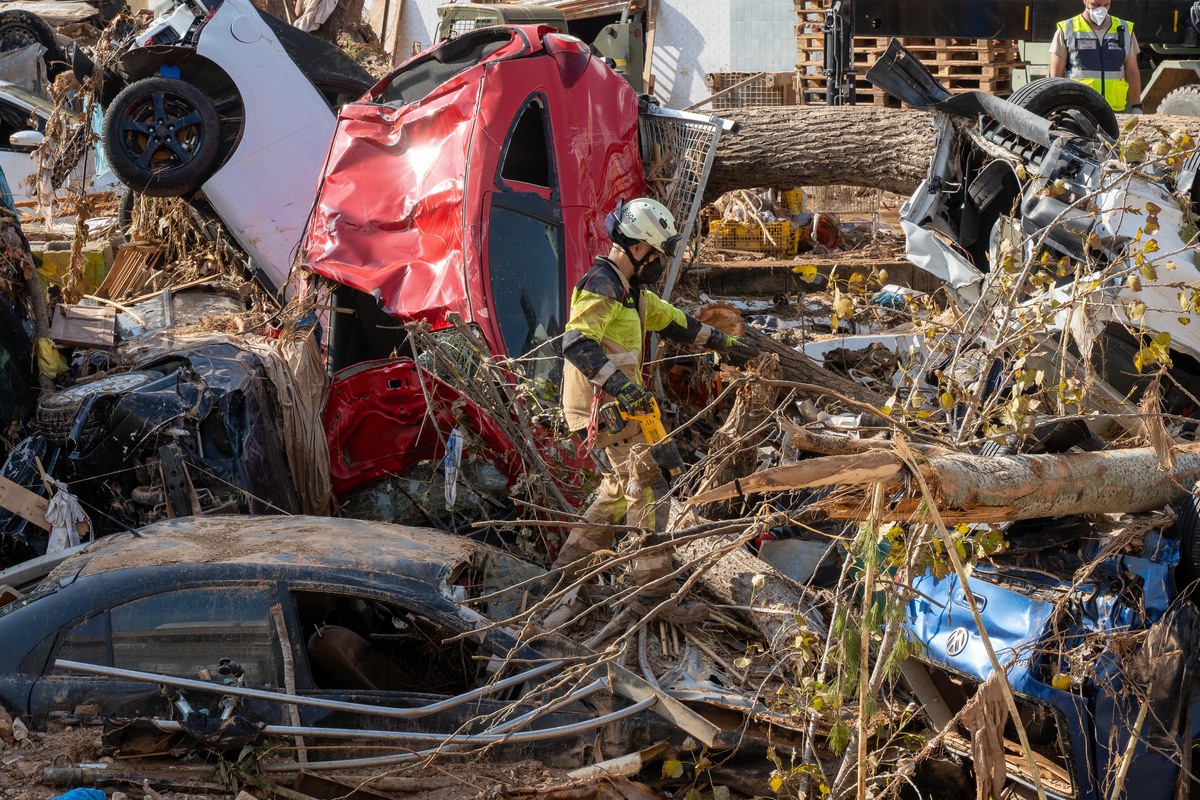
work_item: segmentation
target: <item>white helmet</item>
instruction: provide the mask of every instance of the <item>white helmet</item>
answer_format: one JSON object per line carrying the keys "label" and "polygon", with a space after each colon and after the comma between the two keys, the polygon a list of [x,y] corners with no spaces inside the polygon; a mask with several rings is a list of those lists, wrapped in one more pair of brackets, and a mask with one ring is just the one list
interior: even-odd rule
{"label": "white helmet", "polygon": [[681,239],[677,231],[673,216],[667,207],[652,198],[637,198],[626,203],[622,200],[606,219],[608,232],[614,243],[626,249],[637,242],[643,242],[669,256],[675,255]]}

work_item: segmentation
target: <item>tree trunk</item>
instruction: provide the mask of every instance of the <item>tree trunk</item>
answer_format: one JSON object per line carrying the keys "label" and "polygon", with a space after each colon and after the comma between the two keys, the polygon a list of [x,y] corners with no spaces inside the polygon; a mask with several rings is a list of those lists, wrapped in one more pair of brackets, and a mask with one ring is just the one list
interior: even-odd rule
{"label": "tree trunk", "polygon": [[783,106],[746,108],[721,112],[721,116],[737,121],[741,126],[740,133],[722,135],[705,193],[707,203],[728,191],[761,187],[790,188],[819,185],[848,185],[875,188],[906,195],[911,193],[926,174],[934,147],[934,132],[931,114],[915,110],[874,107]]}
{"label": "tree trunk", "polygon": [[[706,591],[726,604],[742,607],[741,613],[763,636],[768,645],[777,647],[781,658],[789,659],[796,654],[791,649],[797,630],[797,617],[804,618],[808,633],[824,637],[827,625],[812,600],[798,584],[781,574],[773,567],[744,548],[739,548],[723,555],[717,563],[707,568],[698,582]],[[678,560],[686,563],[705,562],[711,559],[714,551],[727,543],[728,537],[713,537],[681,545],[675,554]],[[761,585],[755,586],[755,577],[761,577]]]}
{"label": "tree trunk", "polygon": [[[706,203],[731,190],[768,187],[790,189],[802,186],[848,185],[882,189],[904,195],[911,194],[927,173],[935,142],[931,113],[910,109],[893,109],[870,106],[780,106],[724,110],[719,116],[740,122],[740,132],[722,135],[705,193]],[[1143,119],[1139,132],[1151,143],[1173,129],[1191,129],[1197,120],[1189,117],[1151,115]]]}
{"label": "tree trunk", "polygon": [[[1175,449],[1176,463],[1171,469],[1162,468],[1160,458],[1152,447],[1081,453],[995,456],[991,457],[966,454],[935,455],[918,464],[946,521],[994,522],[1076,514],[1145,512],[1184,500],[1200,472],[1200,443],[1189,443]],[[899,456],[882,451],[812,459],[759,472],[690,499],[687,503],[702,503],[730,499],[741,493],[788,490],[832,485],[865,487],[881,480],[889,483],[889,496],[901,491],[902,497],[889,505],[889,513],[900,518],[916,511],[923,497],[904,480],[906,468]],[[846,519],[861,518],[866,501],[865,495],[841,492],[817,505],[832,517]]]}

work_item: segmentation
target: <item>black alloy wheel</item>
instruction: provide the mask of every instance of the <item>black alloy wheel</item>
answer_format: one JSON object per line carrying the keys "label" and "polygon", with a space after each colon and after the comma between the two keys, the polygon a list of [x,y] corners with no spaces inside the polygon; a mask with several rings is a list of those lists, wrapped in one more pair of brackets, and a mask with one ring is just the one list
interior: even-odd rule
{"label": "black alloy wheel", "polygon": [[149,196],[164,197],[186,195],[198,189],[211,174],[217,163],[221,141],[220,118],[213,102],[200,89],[182,80],[155,76],[140,80],[128,86],[115,98],[106,115],[103,140],[106,154],[116,175],[131,188]]}

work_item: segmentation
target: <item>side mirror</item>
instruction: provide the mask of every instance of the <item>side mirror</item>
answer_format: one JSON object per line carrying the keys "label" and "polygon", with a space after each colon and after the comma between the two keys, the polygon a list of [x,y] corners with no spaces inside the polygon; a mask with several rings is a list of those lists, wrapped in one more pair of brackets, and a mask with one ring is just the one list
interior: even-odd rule
{"label": "side mirror", "polygon": [[19,152],[33,152],[44,140],[44,134],[35,130],[23,130],[12,134],[9,138],[9,143],[13,149]]}

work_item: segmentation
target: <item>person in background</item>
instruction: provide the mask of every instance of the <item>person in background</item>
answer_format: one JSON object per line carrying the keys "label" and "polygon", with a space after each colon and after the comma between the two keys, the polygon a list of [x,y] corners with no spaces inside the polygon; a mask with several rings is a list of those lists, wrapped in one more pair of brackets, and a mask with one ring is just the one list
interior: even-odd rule
{"label": "person in background", "polygon": [[1082,13],[1070,19],[1059,22],[1050,49],[1050,76],[1066,77],[1089,86],[1104,96],[1112,109],[1118,112],[1142,113],[1141,79],[1137,64],[1138,46],[1131,22],[1110,15],[1111,0],[1083,0],[1084,9]]}

